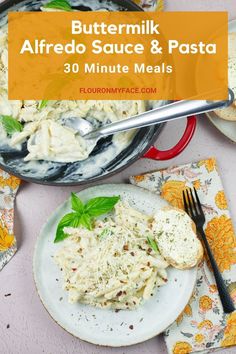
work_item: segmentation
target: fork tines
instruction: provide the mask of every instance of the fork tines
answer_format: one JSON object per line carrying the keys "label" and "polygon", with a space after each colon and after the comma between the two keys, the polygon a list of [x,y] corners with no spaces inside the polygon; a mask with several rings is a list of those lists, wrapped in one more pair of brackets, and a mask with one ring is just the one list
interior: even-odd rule
{"label": "fork tines", "polygon": [[191,189],[192,188],[189,188],[183,191],[183,198],[185,211],[187,212],[192,219],[194,219],[197,217],[199,217],[204,218],[204,214],[197,192],[195,188]]}

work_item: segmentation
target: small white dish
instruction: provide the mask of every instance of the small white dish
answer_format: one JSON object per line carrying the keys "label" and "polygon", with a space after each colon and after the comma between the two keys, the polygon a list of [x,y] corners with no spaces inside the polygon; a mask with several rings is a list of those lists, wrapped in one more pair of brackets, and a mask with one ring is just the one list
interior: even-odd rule
{"label": "small white dish", "polygon": [[[57,249],[63,246],[59,243],[55,244],[53,242],[57,225],[62,216],[71,210],[69,199],[55,211],[45,224],[38,238],[35,249],[33,267],[35,281],[38,292],[42,302],[51,316],[60,326],[73,335],[81,339],[94,344],[107,346],[118,347],[136,344],[147,340],[163,332],[180,314],[184,309],[192,294],[195,285],[197,272],[196,268],[189,270],[178,270],[171,267],[168,268],[168,281],[166,285],[157,290],[153,297],[137,309],[133,311],[124,310],[117,312],[111,310],[99,309],[77,303],[72,305],[67,302],[67,293],[62,289],[61,274],[60,270],[55,264],[52,257]],[[141,211],[148,214],[152,214],[162,207],[167,205],[167,202],[157,195],[141,188],[126,184],[106,184],[82,190],[78,195],[84,201],[97,196],[105,196],[120,195],[122,199],[127,200],[132,206]]]}
{"label": "small white dish", "polygon": [[[231,140],[231,141],[236,143],[236,122],[232,121],[234,122],[224,120],[218,117],[216,113],[212,112],[208,112],[210,113],[206,113],[207,116],[213,125],[223,134]],[[229,22],[229,33],[234,32],[236,32],[236,20],[234,20]]]}

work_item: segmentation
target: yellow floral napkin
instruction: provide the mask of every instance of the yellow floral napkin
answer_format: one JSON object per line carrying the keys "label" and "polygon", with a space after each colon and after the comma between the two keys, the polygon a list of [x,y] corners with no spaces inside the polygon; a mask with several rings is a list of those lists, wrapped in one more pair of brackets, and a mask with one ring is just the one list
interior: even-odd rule
{"label": "yellow floral napkin", "polygon": [[15,238],[13,234],[14,210],[14,201],[16,193],[20,184],[20,180],[13,176],[11,176],[7,173],[1,170],[0,171],[0,271],[8,261],[12,258],[16,251],[16,242]]}
{"label": "yellow floral napkin", "polygon": [[146,11],[162,11],[164,7],[164,0],[134,0],[135,4],[136,3]]}
{"label": "yellow floral napkin", "polygon": [[[232,297],[236,304],[236,239],[226,200],[216,162],[217,161],[213,158],[198,162],[132,177],[130,179],[132,184],[142,187],[159,194],[171,204],[179,208],[183,208],[182,191],[187,187],[194,186],[198,191],[206,217],[205,231],[209,242]],[[223,313],[222,306],[218,294],[213,275],[211,271],[206,256],[199,266],[196,286],[194,292],[190,301],[183,312],[173,324],[167,330],[164,335],[169,353],[178,354],[185,354],[193,352],[209,350],[222,347],[236,345],[236,311],[228,316]]]}

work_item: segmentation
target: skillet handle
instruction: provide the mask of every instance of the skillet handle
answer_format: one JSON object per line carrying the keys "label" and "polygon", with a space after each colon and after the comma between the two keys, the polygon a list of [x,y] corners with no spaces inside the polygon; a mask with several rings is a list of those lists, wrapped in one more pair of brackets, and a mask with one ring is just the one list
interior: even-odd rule
{"label": "skillet handle", "polygon": [[156,160],[168,160],[173,158],[177,156],[187,147],[191,140],[194,134],[196,128],[197,120],[196,116],[192,116],[187,118],[187,123],[185,131],[182,137],[178,143],[172,148],[168,150],[162,151],[159,150],[155,147],[153,145],[143,157],[146,158]]}

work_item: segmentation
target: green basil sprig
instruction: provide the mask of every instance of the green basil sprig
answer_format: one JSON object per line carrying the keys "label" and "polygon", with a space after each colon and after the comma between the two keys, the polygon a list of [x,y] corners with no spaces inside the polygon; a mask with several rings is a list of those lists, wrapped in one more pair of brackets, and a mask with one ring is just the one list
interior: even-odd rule
{"label": "green basil sprig", "polygon": [[53,0],[43,6],[45,8],[51,8],[58,9],[66,11],[72,11],[72,8],[70,4],[67,0]]}
{"label": "green basil sprig", "polygon": [[113,209],[116,203],[120,200],[120,196],[106,197],[97,197],[89,200],[85,205],[81,200],[75,193],[71,193],[71,207],[73,212],[65,215],[60,221],[57,227],[56,236],[54,242],[56,243],[62,241],[69,236],[64,232],[64,227],[72,227],[76,228],[77,227],[82,226],[89,230],[92,230],[94,217],[100,216],[109,212]]}
{"label": "green basil sprig", "polygon": [[147,240],[149,245],[155,252],[159,252],[159,249],[156,242],[153,238],[149,237],[147,237]]}
{"label": "green basil sprig", "polygon": [[0,123],[2,123],[4,129],[8,135],[11,135],[15,133],[16,132],[21,132],[23,129],[23,125],[14,118],[12,116],[4,115],[0,115]]}

